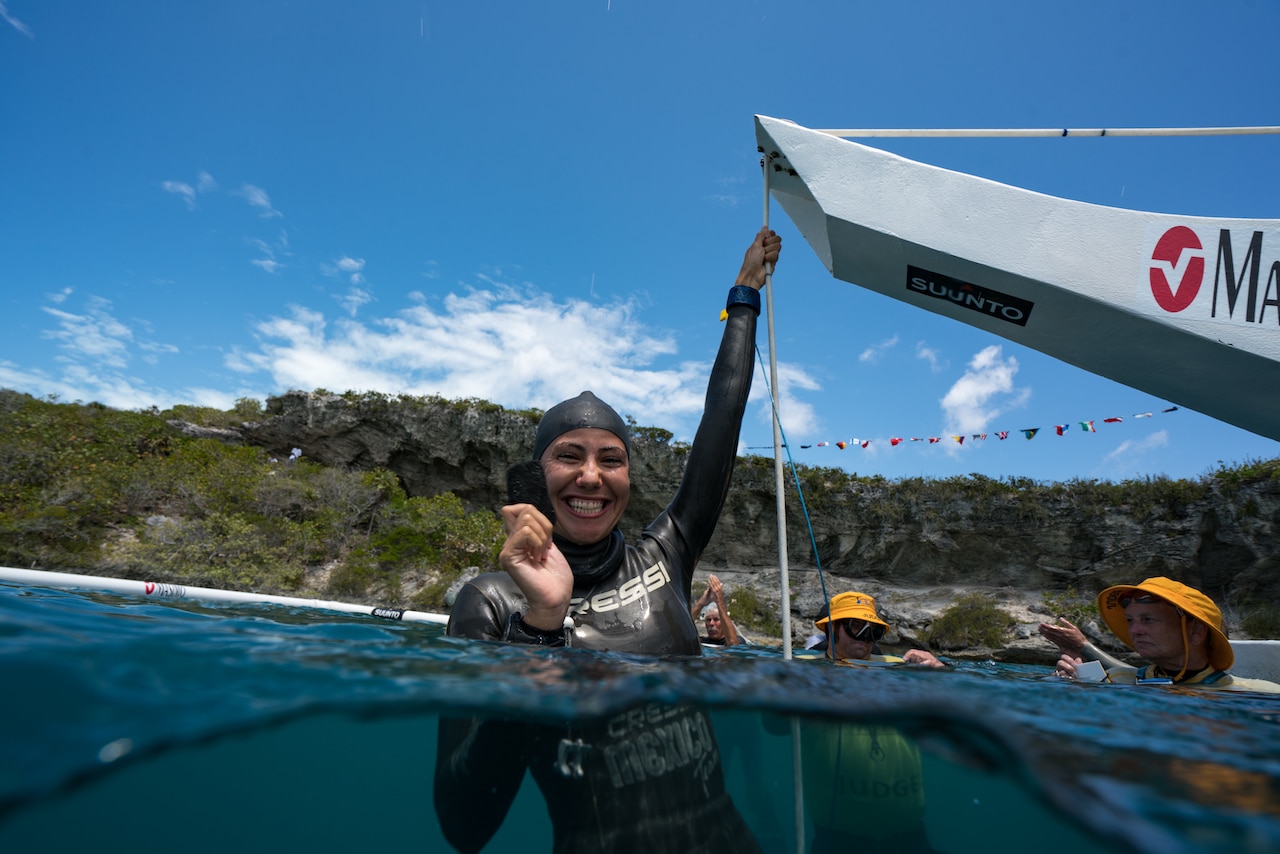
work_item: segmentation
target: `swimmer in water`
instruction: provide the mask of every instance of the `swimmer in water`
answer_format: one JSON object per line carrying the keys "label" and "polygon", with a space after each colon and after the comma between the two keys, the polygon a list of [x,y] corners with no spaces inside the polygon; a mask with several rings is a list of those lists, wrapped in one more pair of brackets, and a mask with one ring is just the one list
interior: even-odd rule
{"label": "swimmer in water", "polygon": [[739,645],[741,639],[725,604],[723,586],[719,578],[712,574],[703,593],[691,608],[691,617],[696,621],[700,615],[704,624],[706,633],[699,638],[704,645],[728,646]]}
{"label": "swimmer in water", "polygon": [[[530,502],[502,507],[507,536],[498,559],[504,571],[479,575],[459,591],[446,631],[452,636],[548,647],[560,646],[651,655],[700,655],[702,643],[690,612],[692,573],[713,532],[729,487],[742,419],[751,385],[760,291],[780,254],[781,238],[765,227],[752,240],[726,302],[724,335],[709,380],[704,410],[677,494],[634,544],[626,542],[618,526],[630,498],[631,438],[625,420],[589,390],[549,408],[536,429],[533,457],[543,465],[552,518]],[[470,718],[441,718],[434,790],[436,813],[446,837],[459,851],[480,851],[502,823],[527,769],[548,803],[557,851],[760,850],[725,789],[719,756],[706,712],[695,707],[650,705],[599,723],[563,728]],[[684,745],[658,762],[641,762],[653,744]]]}
{"label": "swimmer in water", "polygon": [[[877,613],[874,598],[866,594],[852,591],[838,594],[831,599],[829,612],[814,623],[819,629],[830,631],[831,643],[815,645],[812,649],[824,652],[827,658],[845,662],[869,661],[873,662],[918,664],[930,667],[945,667],[944,663],[929,651],[917,649],[909,649],[901,656],[881,654],[876,645],[890,628]],[[813,657],[814,653],[810,652],[799,657]]]}
{"label": "swimmer in water", "polygon": [[[1280,685],[1267,680],[1234,677],[1229,671],[1234,663],[1234,653],[1225,631],[1225,621],[1216,603],[1201,591],[1166,577],[1151,577],[1136,585],[1117,585],[1103,590],[1096,599],[1100,615],[1116,636],[1151,664],[1136,668],[1125,665],[1106,667],[1106,681],[1130,684],[1169,684],[1214,690],[1280,693]],[[1059,659],[1055,672],[1059,677],[1074,680],[1083,661],[1080,657],[1065,652]]]}

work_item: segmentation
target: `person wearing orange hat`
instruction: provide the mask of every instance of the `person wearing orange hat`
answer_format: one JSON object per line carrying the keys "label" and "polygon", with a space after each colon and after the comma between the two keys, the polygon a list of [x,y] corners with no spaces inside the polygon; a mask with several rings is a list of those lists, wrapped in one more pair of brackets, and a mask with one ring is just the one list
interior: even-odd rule
{"label": "person wearing orange hat", "polygon": [[932,667],[945,667],[944,663],[927,650],[908,649],[901,657],[875,652],[876,644],[890,629],[877,613],[874,598],[864,593],[849,591],[832,597],[828,613],[816,621],[815,625],[828,634],[826,657],[839,661],[921,664]]}
{"label": "person wearing orange hat", "polygon": [[[936,851],[930,841],[925,820],[925,774],[919,746],[914,738],[891,725],[812,720],[802,722],[800,732],[805,813],[815,829],[808,851],[842,848],[864,851]],[[833,596],[826,611],[814,624],[827,634],[825,649],[815,647],[795,657],[821,660],[823,655],[840,663],[920,664],[931,667],[946,666],[928,651],[912,649],[900,656],[878,653],[875,645],[890,629],[877,612],[874,597],[854,590]]]}
{"label": "person wearing orange hat", "polygon": [[[1129,684],[1174,684],[1209,689],[1280,693],[1280,685],[1265,680],[1236,678],[1229,671],[1234,662],[1234,654],[1227,636],[1221,611],[1213,600],[1198,590],[1166,577],[1151,577],[1136,585],[1119,585],[1106,588],[1097,597],[1098,610],[1110,630],[1129,647],[1151,663],[1135,669],[1125,666],[1106,668],[1107,681]],[[1055,673],[1062,678],[1075,679],[1082,659],[1067,653],[1059,659]]]}

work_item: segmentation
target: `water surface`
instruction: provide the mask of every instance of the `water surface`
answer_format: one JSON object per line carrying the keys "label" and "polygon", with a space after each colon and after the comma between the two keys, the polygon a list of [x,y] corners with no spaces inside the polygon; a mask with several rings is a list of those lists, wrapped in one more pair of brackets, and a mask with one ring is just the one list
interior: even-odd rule
{"label": "water surface", "polygon": [[[148,602],[117,595],[0,585],[0,835],[0,851],[280,851],[389,845],[448,852],[432,802],[437,723],[441,714],[581,728],[679,706],[701,710],[710,720],[728,793],[765,852],[809,850],[840,802],[848,806],[836,819],[865,832],[901,834],[939,851],[1280,851],[1280,700],[1271,695],[1200,693],[1171,688],[1073,684],[1046,678],[1049,669],[963,662],[942,671],[912,668],[853,668],[783,659],[775,650],[753,649],[667,660],[570,650],[541,650],[446,638],[441,627],[274,606],[226,607]],[[487,851],[551,851],[550,824],[541,794],[528,778]],[[893,771],[896,756],[909,771]]]}

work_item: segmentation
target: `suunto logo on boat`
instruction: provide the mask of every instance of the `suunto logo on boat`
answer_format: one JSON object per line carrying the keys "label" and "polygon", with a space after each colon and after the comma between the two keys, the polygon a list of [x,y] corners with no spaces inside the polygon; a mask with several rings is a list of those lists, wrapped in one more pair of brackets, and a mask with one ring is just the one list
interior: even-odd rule
{"label": "suunto logo on boat", "polygon": [[908,265],[906,286],[908,290],[925,296],[949,301],[960,307],[1025,327],[1035,303],[974,284]]}
{"label": "suunto logo on boat", "polygon": [[400,609],[381,607],[374,607],[371,612],[372,616],[394,620],[401,620],[405,610]]}
{"label": "suunto logo on boat", "polygon": [[[1260,324],[1267,322],[1268,308],[1272,308],[1270,323],[1280,326],[1280,233],[1259,231],[1234,232],[1228,228],[1217,229],[1216,239],[1212,229],[1195,229],[1181,224],[1165,230],[1153,239],[1148,233],[1148,244],[1151,248],[1146,288],[1155,305],[1144,304],[1151,313],[1181,314],[1187,318],[1239,324]],[[1205,246],[1215,246],[1212,288],[1206,288],[1209,256]]]}

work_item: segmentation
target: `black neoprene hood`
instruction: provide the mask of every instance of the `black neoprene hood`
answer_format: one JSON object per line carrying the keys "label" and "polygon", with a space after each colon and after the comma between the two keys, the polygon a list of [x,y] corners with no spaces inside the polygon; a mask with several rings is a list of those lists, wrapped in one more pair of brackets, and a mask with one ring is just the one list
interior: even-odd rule
{"label": "black neoprene hood", "polygon": [[536,433],[533,460],[541,460],[543,454],[554,440],[565,433],[580,428],[597,428],[609,431],[621,439],[630,457],[630,439],[627,425],[614,409],[594,395],[591,391],[583,391],[579,396],[560,402],[547,411],[539,423]]}

